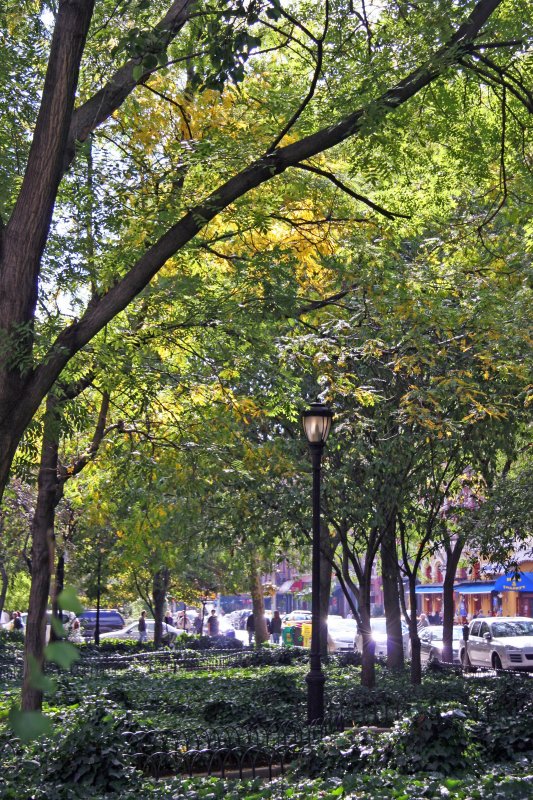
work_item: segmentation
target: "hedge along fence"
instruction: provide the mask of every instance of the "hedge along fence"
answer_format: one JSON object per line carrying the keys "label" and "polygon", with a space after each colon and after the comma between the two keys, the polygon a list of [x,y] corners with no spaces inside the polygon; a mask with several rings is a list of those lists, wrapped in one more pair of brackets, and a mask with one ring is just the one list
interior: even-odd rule
{"label": "hedge along fence", "polygon": [[[71,666],[70,675],[98,677],[110,673],[120,673],[131,669],[142,668],[149,673],[161,672],[174,673],[181,671],[217,671],[235,668],[270,666],[285,666],[295,663],[304,663],[308,658],[308,651],[303,648],[292,647],[260,650],[206,650],[202,651],[174,650],[161,650],[122,655],[109,654],[95,657],[93,651],[86,657],[81,649],[82,657]],[[23,660],[21,654],[0,654],[0,681],[21,680],[23,672]],[[46,663],[45,670],[49,673],[63,672],[56,664]]]}

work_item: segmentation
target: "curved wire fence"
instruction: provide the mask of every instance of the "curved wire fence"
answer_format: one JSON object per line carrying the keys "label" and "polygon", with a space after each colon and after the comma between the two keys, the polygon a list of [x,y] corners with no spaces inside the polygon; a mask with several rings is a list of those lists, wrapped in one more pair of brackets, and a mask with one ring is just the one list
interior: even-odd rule
{"label": "curved wire fence", "polygon": [[173,774],[187,774],[191,776],[200,774],[242,777],[245,772],[248,778],[259,774],[270,779],[276,774],[283,774],[286,767],[306,745],[322,740],[325,735],[341,729],[342,721],[333,715],[320,724],[307,726],[295,721],[247,728],[230,726],[214,730],[188,729],[177,731],[173,729],[157,729],[123,734],[134,753],[135,767],[156,778]]}

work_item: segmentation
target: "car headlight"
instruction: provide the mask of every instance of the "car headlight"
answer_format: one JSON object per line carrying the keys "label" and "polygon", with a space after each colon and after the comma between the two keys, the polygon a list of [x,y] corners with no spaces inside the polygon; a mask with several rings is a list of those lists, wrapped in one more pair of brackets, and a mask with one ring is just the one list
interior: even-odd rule
{"label": "car headlight", "polygon": [[505,645],[505,647],[506,651],[513,652],[521,652],[521,648],[515,646],[509,645]]}

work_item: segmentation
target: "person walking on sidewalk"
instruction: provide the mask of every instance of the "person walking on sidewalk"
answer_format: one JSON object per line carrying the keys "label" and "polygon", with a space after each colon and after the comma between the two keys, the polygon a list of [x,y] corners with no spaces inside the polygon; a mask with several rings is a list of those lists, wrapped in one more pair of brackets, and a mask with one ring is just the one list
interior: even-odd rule
{"label": "person walking on sidewalk", "polygon": [[282,623],[280,615],[278,610],[275,610],[270,623],[270,628],[272,639],[274,644],[279,644],[281,632]]}
{"label": "person walking on sidewalk", "polygon": [[219,635],[219,621],[216,615],[215,609],[213,609],[209,618],[208,619],[208,630],[209,636],[213,637]]}
{"label": "person walking on sidewalk", "polygon": [[142,643],[147,641],[147,634],[146,615],[146,611],[143,610],[140,617],[138,622],[139,642]]}
{"label": "person walking on sidewalk", "polygon": [[246,624],[246,629],[248,633],[249,645],[251,645],[254,639],[255,629],[255,622],[253,612],[248,617]]}

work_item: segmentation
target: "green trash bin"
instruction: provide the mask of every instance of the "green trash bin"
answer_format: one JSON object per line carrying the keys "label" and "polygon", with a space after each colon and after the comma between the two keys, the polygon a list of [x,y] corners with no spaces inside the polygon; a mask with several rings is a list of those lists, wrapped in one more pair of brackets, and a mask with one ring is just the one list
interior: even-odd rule
{"label": "green trash bin", "polygon": [[282,627],[281,635],[282,633],[282,642],[284,646],[290,645],[294,645],[293,638],[293,632],[294,628],[290,626]]}
{"label": "green trash bin", "polygon": [[293,630],[293,644],[296,646],[303,646],[303,638],[302,631],[301,627],[294,627]]}

